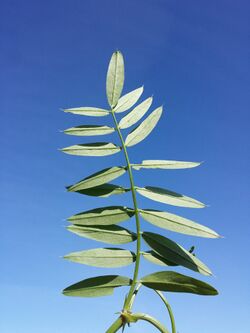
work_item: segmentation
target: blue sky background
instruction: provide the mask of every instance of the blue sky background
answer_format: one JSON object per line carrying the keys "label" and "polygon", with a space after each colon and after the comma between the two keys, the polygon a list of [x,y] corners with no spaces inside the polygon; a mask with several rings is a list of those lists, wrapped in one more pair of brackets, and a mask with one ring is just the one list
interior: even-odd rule
{"label": "blue sky background", "polygon": [[[167,295],[175,313],[179,333],[196,333],[247,332],[249,328],[249,238],[250,234],[249,175],[249,132],[250,128],[249,101],[249,2],[244,0],[198,1],[141,0],[131,1],[75,1],[58,0],[48,1],[10,0],[1,2],[1,75],[0,79],[1,91],[1,189],[0,193],[1,211],[1,274],[0,329],[2,333],[82,333],[103,332],[115,318],[114,312],[120,311],[126,289],[116,289],[114,296],[94,299],[67,298],[59,292],[70,284],[91,276],[114,273],[131,276],[133,266],[111,270],[92,268],[64,261],[59,257],[70,252],[104,245],[78,237],[65,231],[65,218],[80,211],[112,204],[131,204],[129,195],[101,199],[66,193],[64,187],[102,168],[125,163],[121,153],[105,158],[81,158],[62,154],[56,149],[76,143],[91,142],[91,138],[67,137],[58,131],[74,125],[108,123],[109,119],[93,119],[63,114],[58,108],[92,105],[106,107],[105,80],[108,61],[113,51],[119,49],[123,52],[126,64],[126,79],[124,93],[145,84],[144,98],[154,94],[154,107],[164,104],[164,113],[158,126],[145,141],[130,149],[131,160],[138,163],[143,159],[174,159],[206,162],[197,169],[173,171],[143,171],[135,173],[136,183],[141,186],[148,185],[162,186],[194,197],[209,204],[209,208],[202,210],[169,207],[139,197],[140,207],[167,210],[198,221],[216,230],[226,238],[218,240],[200,239],[163,231],[167,235],[187,247],[195,244],[197,255],[214,270],[215,277],[205,278],[182,268],[177,271],[200,278],[214,285],[221,292],[217,298],[182,294]],[[150,313],[166,324],[168,319],[161,303],[151,291],[144,289],[136,300],[135,310]],[[140,323],[125,331],[151,333],[156,331],[146,324]],[[144,261],[141,275],[162,269]],[[143,228],[152,231],[158,230],[144,221]],[[133,229],[133,219],[123,225]],[[118,143],[115,134],[106,139]],[[126,175],[115,182],[127,183]]]}

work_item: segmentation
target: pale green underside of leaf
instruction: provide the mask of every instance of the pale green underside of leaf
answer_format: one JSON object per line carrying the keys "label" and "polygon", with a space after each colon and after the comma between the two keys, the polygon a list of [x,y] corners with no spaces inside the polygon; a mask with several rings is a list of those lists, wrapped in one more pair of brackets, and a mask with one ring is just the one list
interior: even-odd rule
{"label": "pale green underside of leaf", "polygon": [[142,254],[145,259],[154,264],[162,266],[177,266],[177,264],[173,263],[159,255],[153,251],[146,251],[148,252],[143,252]]}
{"label": "pale green underside of leaf", "polygon": [[152,131],[158,122],[162,113],[162,107],[160,107],[155,110],[137,127],[131,132],[128,135],[125,141],[125,145],[129,147],[139,143],[140,142],[146,138]]}
{"label": "pale green underside of leaf", "polygon": [[91,107],[77,107],[79,108],[74,108],[64,109],[64,112],[68,113],[77,114],[75,115],[92,116],[97,117],[102,116],[106,116],[110,113],[108,110],[99,108]]}
{"label": "pale green underside of leaf", "polygon": [[65,259],[75,262],[96,267],[104,267],[108,268],[125,266],[133,263],[136,257],[134,253],[130,251],[116,248],[98,248],[84,251],[74,252],[64,256]]}
{"label": "pale green underside of leaf", "polygon": [[112,143],[100,142],[97,143],[93,143],[83,144],[74,145],[61,149],[64,153],[72,155],[81,156],[106,156],[118,153],[121,149],[122,148]]}
{"label": "pale green underside of leaf", "polygon": [[108,126],[90,125],[82,125],[80,126],[72,127],[65,130],[64,131],[65,134],[77,136],[87,136],[104,135],[109,134],[114,132],[116,130],[113,128]]}
{"label": "pale green underside of leaf", "polygon": [[198,166],[202,163],[196,162],[186,162],[182,161],[166,160],[145,160],[140,164],[132,164],[132,168],[136,170],[145,169],[180,169],[193,168]]}
{"label": "pale green underside of leaf", "polygon": [[72,216],[67,219],[70,222],[74,224],[81,225],[109,225],[116,224],[120,222],[124,221],[130,218],[134,215],[134,211],[133,210],[126,207],[120,206],[109,206],[107,207],[103,207],[94,209],[77,214]]}
{"label": "pale green underside of leaf", "polygon": [[113,167],[109,168],[106,168],[85,178],[79,182],[67,188],[70,192],[78,191],[98,186],[106,183],[112,180],[117,178],[126,172],[126,169],[123,167]]}
{"label": "pale green underside of leaf", "polygon": [[75,192],[77,193],[90,196],[103,197],[108,197],[112,195],[122,194],[127,192],[131,190],[128,188],[124,188],[120,186],[113,184],[104,184],[99,186],[83,190],[77,191]]}
{"label": "pale green underside of leaf", "polygon": [[106,88],[107,98],[110,106],[113,107],[117,104],[119,98],[122,92],[123,87],[124,83],[124,61],[121,52],[117,51],[113,53],[109,64],[106,81]]}
{"label": "pale green underside of leaf", "polygon": [[155,210],[150,210],[140,210],[140,215],[147,221],[159,227],[176,232],[190,235],[195,236],[211,238],[217,238],[220,236],[216,232],[209,228],[177,215],[166,212],[159,211]]}
{"label": "pale green underside of leaf", "polygon": [[136,187],[136,191],[143,196],[155,201],[171,205],[183,207],[194,208],[204,208],[205,206],[204,204],[190,197],[165,189],[157,187],[145,186],[147,187],[143,188]]}
{"label": "pale green underside of leaf", "polygon": [[126,277],[115,275],[108,275],[104,276],[100,276],[86,279],[70,286],[63,290],[63,294],[67,296],[89,297],[93,297],[104,296],[113,294],[114,288],[124,286],[128,286],[131,284],[131,280]]}
{"label": "pale green underside of leaf", "polygon": [[77,234],[79,236],[110,244],[122,244],[132,242],[137,238],[136,234],[126,229],[116,225],[110,225],[102,226],[98,225],[90,227],[89,226],[73,225],[66,228],[73,233]]}
{"label": "pale green underside of leaf", "polygon": [[137,122],[143,117],[150,107],[152,103],[152,97],[150,97],[135,107],[133,110],[120,120],[119,125],[119,126],[121,129],[125,129],[129,127],[134,125]]}
{"label": "pale green underside of leaf", "polygon": [[155,233],[147,232],[143,232],[142,236],[145,241],[155,252],[169,261],[205,275],[211,275],[212,273],[209,268],[196,257],[188,251],[178,244],[171,240],[165,237]]}
{"label": "pale green underside of leaf", "polygon": [[163,272],[158,272],[145,276],[140,281],[143,285],[149,288],[156,290],[172,292],[182,292],[203,295],[216,295],[218,294],[217,290],[210,285],[204,282],[185,275],[170,271],[161,271]]}
{"label": "pale green underside of leaf", "polygon": [[140,87],[124,95],[119,99],[117,104],[114,109],[115,114],[116,113],[120,113],[126,111],[132,107],[139,99],[143,92],[143,87]]}

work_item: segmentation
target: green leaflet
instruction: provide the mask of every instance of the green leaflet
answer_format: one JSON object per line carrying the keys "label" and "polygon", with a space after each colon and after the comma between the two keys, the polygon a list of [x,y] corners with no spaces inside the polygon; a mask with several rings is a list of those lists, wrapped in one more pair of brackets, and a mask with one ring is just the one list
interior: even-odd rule
{"label": "green leaflet", "polygon": [[140,87],[124,95],[119,99],[117,104],[114,109],[115,114],[116,113],[120,113],[125,111],[131,108],[138,100],[143,92],[143,87]]}
{"label": "green leaflet", "polygon": [[106,267],[108,268],[125,266],[131,264],[135,261],[135,254],[129,250],[125,250],[117,248],[98,248],[84,251],[74,252],[64,256],[65,259],[75,262],[87,265],[98,267]]}
{"label": "green leaflet", "polygon": [[68,187],[68,191],[73,192],[82,190],[98,186],[106,183],[112,180],[117,178],[126,172],[126,169],[123,167],[113,167],[109,168],[106,168],[85,178],[79,182],[73,185]]}
{"label": "green leaflet", "polygon": [[98,108],[92,107],[77,107],[79,108],[74,108],[64,109],[63,111],[67,113],[70,113],[78,115],[91,116],[97,117],[102,116],[106,116],[111,112],[105,109]]}
{"label": "green leaflet", "polygon": [[141,119],[148,110],[150,107],[152,103],[152,97],[150,97],[138,105],[128,114],[120,120],[119,125],[120,128],[123,129],[127,128],[133,125]]}
{"label": "green leaflet", "polygon": [[110,225],[102,226],[98,225],[90,227],[88,226],[73,225],[66,228],[68,229],[68,230],[82,237],[83,237],[106,243],[113,244],[120,244],[132,242],[137,239],[137,235],[132,232],[126,229],[116,225]]}
{"label": "green leaflet", "polygon": [[122,92],[123,87],[124,83],[124,61],[121,52],[117,51],[115,52],[114,52],[111,58],[108,69],[106,81],[106,92],[108,101],[110,106],[113,107],[117,104],[119,98]]}
{"label": "green leaflet", "polygon": [[148,169],[183,169],[196,167],[200,165],[202,163],[198,162],[186,162],[182,161],[166,160],[145,160],[140,164],[132,164],[132,168],[136,170],[140,170],[141,168]]}
{"label": "green leaflet", "polygon": [[162,266],[177,266],[177,264],[171,262],[163,257],[159,255],[153,251],[146,251],[148,252],[143,252],[142,254],[144,258],[152,263]]}
{"label": "green leaflet", "polygon": [[77,193],[90,196],[104,197],[108,197],[112,195],[118,194],[122,194],[127,192],[131,190],[130,189],[121,187],[121,186],[116,185],[112,184],[104,184],[99,186],[83,190],[77,191],[75,192]]}
{"label": "green leaflet", "polygon": [[174,264],[180,265],[205,275],[213,275],[209,268],[192,254],[181,246],[173,241],[165,237],[155,233],[147,232],[143,232],[142,236],[146,243],[158,254],[171,262],[176,263]]}
{"label": "green leaflet", "polygon": [[194,199],[172,191],[165,189],[157,187],[145,186],[147,187],[143,188],[136,187],[136,191],[143,196],[153,200],[156,201],[167,204],[176,206],[194,208],[203,208],[206,206],[202,203]]}
{"label": "green leaflet", "polygon": [[74,224],[81,225],[110,225],[118,223],[126,220],[130,218],[134,215],[134,211],[133,210],[126,207],[120,206],[110,206],[106,207],[103,207],[90,210],[77,214],[72,216],[67,219],[70,222]]}
{"label": "green leaflet", "polygon": [[147,221],[159,227],[176,232],[190,235],[195,236],[211,238],[217,238],[220,236],[216,232],[209,228],[177,215],[166,212],[155,210],[150,210],[140,210],[140,215]]}
{"label": "green leaflet", "polygon": [[89,278],[72,285],[63,290],[63,294],[67,296],[91,297],[105,296],[113,294],[114,288],[124,286],[128,286],[131,284],[131,280],[126,277],[115,275],[107,275],[105,276],[101,276]]}
{"label": "green leaflet", "polygon": [[140,142],[146,138],[152,131],[158,122],[163,111],[162,107],[160,107],[155,110],[137,127],[131,132],[128,135],[125,141],[125,145],[128,147],[132,146]]}
{"label": "green leaflet", "polygon": [[217,290],[210,285],[204,282],[185,275],[170,271],[164,271],[158,272],[143,277],[140,281],[143,285],[149,288],[156,290],[174,292],[181,292],[197,294],[202,295],[216,295],[218,294]]}
{"label": "green leaflet", "polygon": [[77,136],[85,136],[104,135],[109,134],[115,131],[116,130],[112,127],[107,126],[89,125],[82,125],[80,126],[72,127],[65,130],[64,131],[65,134]]}
{"label": "green leaflet", "polygon": [[64,153],[72,155],[81,156],[104,156],[111,155],[117,153],[122,149],[118,146],[112,143],[100,142],[97,143],[91,143],[74,145],[61,149]]}

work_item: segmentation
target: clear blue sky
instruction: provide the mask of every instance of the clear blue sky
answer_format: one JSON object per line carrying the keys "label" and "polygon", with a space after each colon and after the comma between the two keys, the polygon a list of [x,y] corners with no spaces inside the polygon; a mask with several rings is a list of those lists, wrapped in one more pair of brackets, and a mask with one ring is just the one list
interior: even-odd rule
{"label": "clear blue sky", "polygon": [[[165,209],[198,221],[213,228],[226,237],[219,240],[201,239],[162,232],[187,247],[195,244],[197,255],[211,267],[216,277],[204,279],[221,291],[219,297],[207,297],[179,294],[168,295],[175,313],[179,333],[194,333],[249,332],[249,247],[250,225],[249,184],[250,152],[249,135],[250,130],[249,97],[249,2],[242,0],[201,1],[137,0],[118,1],[10,0],[1,3],[1,81],[1,189],[0,193],[1,211],[1,274],[0,329],[2,333],[82,333],[103,332],[115,318],[114,313],[120,310],[126,289],[117,289],[114,296],[95,299],[81,299],[62,296],[59,291],[70,284],[93,275],[110,274],[109,269],[96,269],[64,261],[59,257],[70,252],[104,245],[78,237],[65,231],[65,218],[80,211],[111,204],[130,204],[129,195],[106,199],[92,198],[66,193],[64,187],[102,168],[123,163],[122,153],[106,158],[80,158],[62,154],[56,149],[73,144],[92,141],[63,135],[58,131],[74,125],[93,123],[91,119],[63,114],[58,108],[91,105],[106,107],[105,80],[107,65],[112,52],[117,49],[123,52],[126,64],[125,93],[144,84],[146,97],[154,95],[154,107],[163,103],[165,112],[157,128],[143,143],[130,149],[131,158],[135,163],[145,159],[170,159],[206,161],[200,168],[180,171],[144,171],[136,174],[137,185],[159,185],[196,198],[209,204],[209,208],[202,210],[169,207],[140,198],[141,207]],[[167,319],[163,307],[151,291],[143,290],[136,301],[135,310],[151,313],[165,323]],[[127,332],[156,332],[149,325],[137,324]],[[125,267],[111,272],[128,276],[132,275],[132,267]],[[145,263],[141,275],[162,269]],[[198,274],[180,268],[179,271],[199,278]],[[157,230],[145,222],[142,228],[153,231]],[[117,142],[116,136],[111,135],[112,142]],[[121,180],[124,184],[127,180],[124,175]],[[101,119],[94,119],[95,123],[101,123]]]}

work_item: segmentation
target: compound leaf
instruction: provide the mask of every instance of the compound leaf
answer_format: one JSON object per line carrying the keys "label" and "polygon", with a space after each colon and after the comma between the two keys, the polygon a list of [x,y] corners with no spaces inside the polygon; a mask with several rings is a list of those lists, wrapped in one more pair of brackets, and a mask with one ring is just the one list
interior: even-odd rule
{"label": "compound leaf", "polygon": [[98,225],[89,227],[89,226],[76,225],[72,225],[72,226],[67,227],[68,230],[82,237],[83,237],[106,243],[113,244],[120,244],[132,242],[137,238],[136,234],[126,229],[116,225],[110,225],[102,226]]}
{"label": "compound leaf", "polygon": [[140,164],[134,164],[133,163],[132,168],[136,170],[140,170],[141,168],[146,169],[183,169],[196,167],[200,165],[202,163],[198,162],[186,162],[182,161],[166,160],[145,160]]}
{"label": "compound leaf", "polygon": [[119,113],[123,112],[131,108],[138,100],[142,94],[143,92],[143,87],[140,87],[124,95],[119,99],[117,104],[114,109],[114,112]]}
{"label": "compound leaf", "polygon": [[109,206],[107,207],[103,207],[90,210],[77,214],[72,216],[67,219],[70,222],[74,224],[81,225],[87,225],[91,226],[96,225],[110,225],[118,223],[126,220],[130,218],[134,215],[134,211],[133,210],[126,207],[120,206]]}
{"label": "compound leaf", "polygon": [[114,275],[107,275],[105,276],[101,276],[89,278],[72,285],[63,290],[63,294],[67,296],[90,297],[96,297],[101,296],[112,295],[115,288],[123,286],[129,286],[131,283],[131,279],[122,276]]}
{"label": "compound leaf", "polygon": [[204,282],[182,274],[171,271],[163,271],[157,272],[143,277],[140,281],[143,285],[149,288],[156,290],[172,292],[182,292],[203,295],[217,295],[218,291],[210,285]]}
{"label": "compound leaf", "polygon": [[202,203],[194,199],[175,192],[165,189],[157,187],[145,186],[147,187],[143,188],[136,187],[136,191],[143,196],[153,200],[156,201],[167,204],[176,206],[192,208],[203,208],[206,206]]}
{"label": "compound leaf", "polygon": [[80,126],[72,127],[65,130],[64,131],[65,134],[77,136],[87,136],[104,135],[109,134],[115,131],[116,130],[112,127],[107,126],[91,125],[82,125]]}
{"label": "compound leaf", "polygon": [[126,172],[126,169],[123,167],[112,167],[110,168],[106,168],[85,178],[77,183],[71,186],[67,187],[67,191],[73,192],[82,190],[98,186],[106,183],[112,180],[117,178]]}
{"label": "compound leaf", "polygon": [[62,110],[67,113],[70,113],[78,115],[91,116],[97,117],[102,116],[106,116],[111,112],[105,109],[92,107],[78,107],[76,108],[71,108]]}
{"label": "compound leaf", "polygon": [[113,107],[117,104],[119,98],[122,92],[123,87],[124,83],[124,62],[123,57],[121,52],[117,51],[113,53],[109,64],[106,81],[106,88],[107,98],[110,106]]}
{"label": "compound leaf", "polygon": [[195,236],[211,238],[217,238],[220,236],[216,232],[209,228],[177,215],[166,212],[155,210],[151,210],[145,209],[147,210],[140,210],[139,212],[142,217],[147,221],[159,227],[176,232],[190,235]]}
{"label": "compound leaf", "polygon": [[142,236],[145,241],[155,252],[169,261],[205,275],[211,275],[212,273],[209,268],[196,257],[188,251],[178,244],[171,240],[161,235],[155,233],[147,232],[143,232]]}
{"label": "compound leaf", "polygon": [[155,110],[137,127],[131,132],[128,135],[125,141],[125,145],[129,147],[134,145],[140,142],[146,138],[152,131],[158,122],[162,113],[162,107],[160,107]]}
{"label": "compound leaf", "polygon": [[70,261],[92,266],[99,267],[106,267],[108,268],[125,266],[133,263],[136,257],[134,253],[128,250],[121,249],[117,248],[99,248],[95,249],[87,250],[84,251],[74,252],[64,256],[64,258]]}
{"label": "compound leaf", "polygon": [[67,154],[79,156],[106,156],[118,153],[121,149],[122,148],[112,143],[102,142],[96,142],[98,143],[94,143],[80,144],[74,145],[61,149],[61,151]]}

